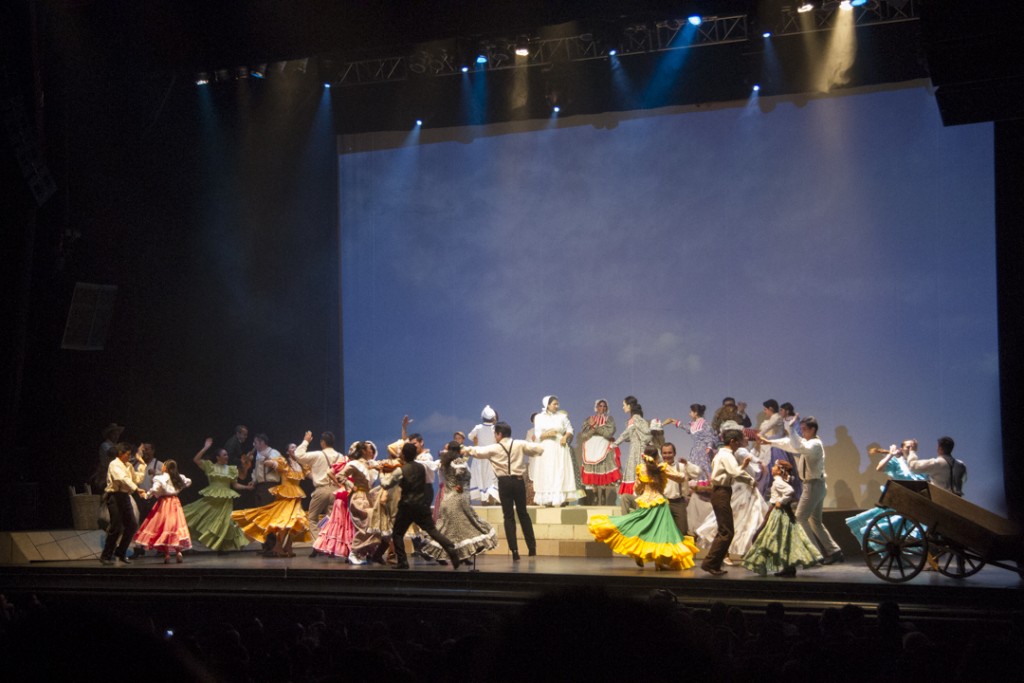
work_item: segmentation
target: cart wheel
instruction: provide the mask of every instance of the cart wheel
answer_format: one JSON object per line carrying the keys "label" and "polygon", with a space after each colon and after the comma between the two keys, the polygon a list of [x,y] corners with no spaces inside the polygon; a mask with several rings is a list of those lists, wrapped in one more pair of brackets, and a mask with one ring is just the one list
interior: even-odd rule
{"label": "cart wheel", "polygon": [[870,570],[881,579],[891,582],[904,582],[913,578],[922,571],[926,559],[928,544],[922,527],[915,520],[890,511],[880,514],[869,522],[864,534],[863,547],[866,562]]}
{"label": "cart wheel", "polygon": [[977,554],[957,544],[952,543],[937,535],[929,546],[930,562],[943,575],[958,579],[962,579],[973,575],[980,571],[986,564],[985,560]]}

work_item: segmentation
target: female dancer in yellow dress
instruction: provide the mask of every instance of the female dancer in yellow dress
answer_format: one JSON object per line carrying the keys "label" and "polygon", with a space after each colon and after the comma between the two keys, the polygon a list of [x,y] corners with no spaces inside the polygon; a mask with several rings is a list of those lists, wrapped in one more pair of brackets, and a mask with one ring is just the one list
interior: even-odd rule
{"label": "female dancer in yellow dress", "polygon": [[636,468],[635,492],[638,508],[623,516],[596,515],[588,521],[588,528],[595,538],[609,545],[614,552],[632,557],[638,566],[643,567],[645,562],[653,561],[657,570],[693,568],[694,564],[693,557],[698,551],[691,536],[682,536],[672,517],[667,500],[662,496],[667,480],[683,481],[684,477],[658,462],[658,450],[648,446]]}
{"label": "female dancer in yellow dress", "polygon": [[281,483],[269,490],[276,500],[261,507],[235,511],[231,516],[246,536],[261,543],[265,541],[268,534],[275,534],[276,544],[272,551],[274,557],[295,557],[291,547],[294,541],[303,542],[313,540],[309,530],[306,514],[300,503],[306,496],[299,484],[306,474],[301,465],[292,457],[295,449],[295,444],[290,444],[285,458],[276,458],[266,463],[281,473]]}

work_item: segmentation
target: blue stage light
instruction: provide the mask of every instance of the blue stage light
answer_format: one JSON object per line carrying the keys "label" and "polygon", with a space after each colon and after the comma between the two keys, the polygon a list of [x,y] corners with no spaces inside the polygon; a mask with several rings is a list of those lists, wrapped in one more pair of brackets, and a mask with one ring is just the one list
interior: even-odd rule
{"label": "blue stage light", "polygon": [[854,7],[861,6],[867,3],[867,0],[852,0],[850,5]]}
{"label": "blue stage light", "polygon": [[695,26],[700,26],[702,23],[702,17],[698,15],[691,15],[687,20],[690,25]]}
{"label": "blue stage light", "polygon": [[423,125],[423,121],[421,119],[417,119],[415,123],[416,123],[416,126],[421,126]]}
{"label": "blue stage light", "polygon": [[560,107],[556,105],[556,106],[553,107],[553,112],[557,114],[558,113],[560,112]]}
{"label": "blue stage light", "polygon": [[462,73],[468,73],[469,69],[469,67],[464,65],[461,68]]}
{"label": "blue stage light", "polygon": [[613,57],[617,55],[617,50],[615,49],[611,49],[612,50],[609,50],[608,54]]}
{"label": "blue stage light", "polygon": [[476,63],[481,65],[486,64],[487,64],[488,60],[486,56],[484,55],[479,55],[476,59]]}
{"label": "blue stage light", "polygon": [[752,89],[753,89],[754,92],[759,92],[760,88],[761,87],[757,84],[755,84]]}
{"label": "blue stage light", "polygon": [[324,86],[326,89],[330,89],[331,88],[331,84],[329,82],[325,82],[324,85]]}
{"label": "blue stage light", "polygon": [[772,34],[770,31],[766,31],[762,33],[762,37],[768,39],[766,38],[770,38]]}

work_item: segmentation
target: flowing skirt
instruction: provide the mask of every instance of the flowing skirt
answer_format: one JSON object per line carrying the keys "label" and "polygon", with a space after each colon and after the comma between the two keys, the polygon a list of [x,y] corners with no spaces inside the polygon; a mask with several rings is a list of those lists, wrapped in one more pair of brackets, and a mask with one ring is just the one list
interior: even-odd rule
{"label": "flowing skirt", "polygon": [[477,504],[486,502],[488,498],[498,500],[497,479],[489,460],[476,458],[470,458],[469,467],[471,475],[471,486],[469,493],[472,503]]}
{"label": "flowing skirt", "polygon": [[160,497],[139,528],[134,537],[134,542],[149,549],[156,549],[161,552],[177,552],[190,549],[192,545],[189,530],[183,510],[177,495]]}
{"label": "flowing skirt", "polygon": [[[735,483],[733,487],[731,502],[734,526],[734,535],[728,551],[730,555],[743,557],[752,544],[755,536],[768,511],[768,505],[755,488],[743,483]],[[710,547],[718,531],[717,520],[713,511],[696,530],[697,542],[703,547]]]}
{"label": "flowing skirt", "polygon": [[315,550],[331,556],[347,558],[352,550],[352,544],[356,533],[349,510],[349,496],[346,491],[341,497],[336,497],[329,515],[322,520],[319,525],[320,532],[313,546]]}
{"label": "flowing skirt", "polygon": [[[440,507],[438,518],[437,529],[454,544],[459,560],[465,560],[479,553],[494,549],[498,543],[495,529],[485,521],[480,518],[471,506],[468,493],[454,490],[447,490]],[[444,549],[430,538],[423,548],[423,552],[437,560],[447,560],[448,556]]]}
{"label": "flowing skirt", "polygon": [[821,553],[792,516],[792,511],[785,509],[777,509],[773,507],[763,529],[743,557],[743,565],[748,569],[762,575],[781,571],[790,567],[812,567],[823,559]]}
{"label": "flowing skirt", "polygon": [[547,439],[541,442],[544,448],[543,454],[530,460],[530,473],[534,488],[534,500],[537,505],[558,506],[578,498],[577,489],[571,454],[569,447],[561,444],[557,439]]}
{"label": "flowing skirt", "polygon": [[231,514],[231,518],[235,521],[246,536],[261,543],[266,542],[267,535],[272,534],[279,536],[284,533],[288,534],[293,541],[304,542],[312,540],[306,514],[301,505],[302,498],[280,498],[261,507],[236,511]]}
{"label": "flowing skirt", "polygon": [[231,517],[234,499],[223,497],[202,497],[182,508],[187,525],[197,541],[211,550],[220,551],[241,550],[250,542]]}
{"label": "flowing skirt", "polygon": [[391,538],[395,519],[401,494],[400,490],[397,486],[392,488],[379,490],[369,516],[367,529],[370,533],[375,535],[385,542]]}
{"label": "flowing skirt", "polygon": [[351,495],[349,513],[355,532],[351,545],[351,554],[364,559],[374,554],[381,545],[381,538],[369,531],[369,518],[374,506],[376,494],[358,490]]}
{"label": "flowing skirt", "polygon": [[595,515],[588,522],[588,529],[596,539],[607,544],[616,553],[631,557],[642,562],[652,561],[669,565],[675,569],[687,569],[694,566],[693,556],[699,551],[690,536],[681,536],[671,514],[667,501],[663,498],[652,505],[636,509],[624,516]]}

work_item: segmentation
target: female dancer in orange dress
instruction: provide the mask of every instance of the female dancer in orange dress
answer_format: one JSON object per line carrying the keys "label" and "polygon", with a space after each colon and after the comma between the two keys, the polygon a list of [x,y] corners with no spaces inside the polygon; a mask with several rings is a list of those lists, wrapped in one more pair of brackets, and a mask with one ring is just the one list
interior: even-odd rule
{"label": "female dancer in orange dress", "polygon": [[274,557],[295,557],[291,547],[294,541],[304,542],[312,540],[305,511],[302,508],[301,502],[306,496],[299,484],[307,473],[293,457],[296,444],[290,444],[285,457],[268,461],[267,465],[277,470],[281,475],[281,484],[270,489],[270,493],[276,497],[274,501],[261,507],[235,511],[231,516],[248,538],[264,543],[269,533],[276,535],[276,544],[272,550]]}

